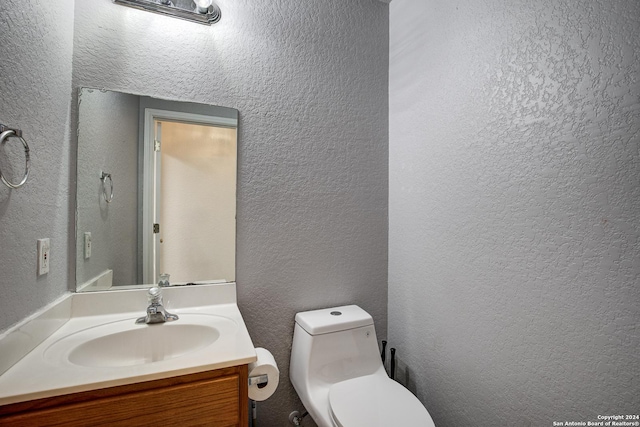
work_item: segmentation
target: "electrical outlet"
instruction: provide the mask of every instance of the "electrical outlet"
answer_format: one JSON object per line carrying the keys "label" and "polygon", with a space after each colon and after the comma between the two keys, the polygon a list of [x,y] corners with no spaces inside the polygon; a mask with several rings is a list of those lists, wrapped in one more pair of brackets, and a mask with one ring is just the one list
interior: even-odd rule
{"label": "electrical outlet", "polygon": [[37,251],[38,261],[37,265],[38,271],[38,275],[43,275],[49,273],[50,257],[50,241],[49,237],[44,239],[37,239]]}
{"label": "electrical outlet", "polygon": [[91,242],[91,232],[85,232],[84,235],[84,258],[88,260],[91,256],[92,243]]}

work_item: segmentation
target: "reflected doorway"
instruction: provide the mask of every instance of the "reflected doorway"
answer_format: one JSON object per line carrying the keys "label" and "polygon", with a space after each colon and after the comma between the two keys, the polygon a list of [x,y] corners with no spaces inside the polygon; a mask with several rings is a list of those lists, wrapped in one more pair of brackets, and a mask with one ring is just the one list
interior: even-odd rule
{"label": "reflected doorway", "polygon": [[144,223],[145,234],[143,247],[144,283],[158,283],[160,274],[167,273],[171,275],[171,283],[235,281],[235,244],[237,128],[226,123],[226,119],[183,113],[154,110],[146,110],[145,141],[144,195],[146,205]]}

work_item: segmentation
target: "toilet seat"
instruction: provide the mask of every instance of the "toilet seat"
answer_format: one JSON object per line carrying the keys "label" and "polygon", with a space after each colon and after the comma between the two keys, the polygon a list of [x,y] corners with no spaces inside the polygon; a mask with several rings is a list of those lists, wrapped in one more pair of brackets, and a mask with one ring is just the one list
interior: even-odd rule
{"label": "toilet seat", "polygon": [[374,374],[343,381],[332,385],[329,390],[329,403],[332,420],[339,427],[374,427],[407,426],[435,427],[434,423],[426,409],[414,395],[394,380],[389,379],[386,375]]}

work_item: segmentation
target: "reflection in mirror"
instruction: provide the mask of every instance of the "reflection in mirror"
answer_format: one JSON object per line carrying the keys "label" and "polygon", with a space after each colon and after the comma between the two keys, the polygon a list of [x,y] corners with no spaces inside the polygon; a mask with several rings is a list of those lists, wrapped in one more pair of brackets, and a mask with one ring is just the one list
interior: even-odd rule
{"label": "reflection in mirror", "polygon": [[85,291],[157,284],[161,274],[168,274],[171,285],[235,281],[235,238],[237,139],[237,110],[224,107],[166,100],[115,92],[84,88],[79,93],[76,236],[77,240],[76,271],[76,291]]}

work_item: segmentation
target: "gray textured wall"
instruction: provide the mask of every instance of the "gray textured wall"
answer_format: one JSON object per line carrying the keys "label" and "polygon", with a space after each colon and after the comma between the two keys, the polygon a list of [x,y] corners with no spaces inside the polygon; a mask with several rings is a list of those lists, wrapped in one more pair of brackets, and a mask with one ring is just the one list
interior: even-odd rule
{"label": "gray textured wall", "polygon": [[216,26],[207,27],[120,6],[105,0],[76,1],[73,87],[88,86],[227,106],[239,109],[239,145],[237,235],[237,281],[240,307],[255,345],[272,350],[281,370],[280,387],[274,397],[258,406],[262,425],[287,426],[289,411],[302,409],[288,380],[288,367],[294,315],[297,311],[348,303],[358,303],[374,316],[380,337],[386,334],[387,279],[388,49],[388,5],[370,0],[268,1],[264,0],[218,1],[224,17]]}
{"label": "gray textured wall", "polygon": [[[76,183],[77,193],[77,227],[76,246],[82,249],[76,252],[76,281],[79,286],[109,269],[113,270],[113,284],[137,284],[137,259],[138,243],[136,238],[138,221],[138,158],[139,96],[119,93],[85,89],[79,98],[80,120],[78,127],[78,178]],[[103,183],[99,179],[100,171],[112,174],[113,198],[110,204],[104,200]],[[90,258],[84,259],[84,232],[92,232],[92,254]],[[108,179],[105,186],[108,195],[110,188]]]}
{"label": "gray textured wall", "polygon": [[[69,167],[70,157],[76,155],[69,145],[69,116],[71,97],[73,31],[73,0],[48,1],[44,0],[1,0],[0,8],[0,123],[22,129],[30,147],[31,169],[28,182],[21,189],[11,190],[0,183],[0,331],[11,326],[64,293],[75,273],[70,261],[68,247],[73,241],[73,208],[71,204],[75,196],[69,193],[71,177]],[[24,168],[24,154],[21,143],[13,139],[0,153],[0,170],[14,181],[20,181]],[[37,277],[37,238],[51,238],[50,272],[44,276]]]}
{"label": "gray textured wall", "polygon": [[426,405],[438,426],[551,426],[553,421],[594,421],[597,415],[637,413],[640,406],[640,335],[640,238],[640,3],[632,0],[600,1],[413,1],[395,0],[390,5],[390,152],[389,341],[398,348],[403,378]]}

